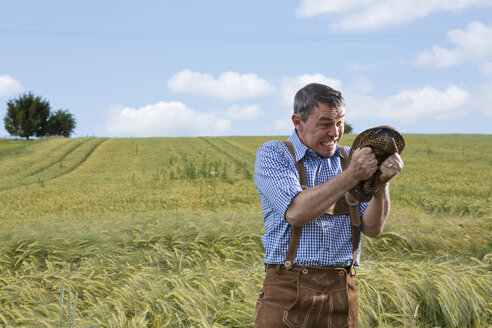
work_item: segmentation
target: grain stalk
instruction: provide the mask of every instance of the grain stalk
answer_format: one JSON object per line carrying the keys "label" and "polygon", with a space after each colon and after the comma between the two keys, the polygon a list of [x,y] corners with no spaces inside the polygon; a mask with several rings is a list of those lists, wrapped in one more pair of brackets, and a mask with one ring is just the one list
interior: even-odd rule
{"label": "grain stalk", "polygon": [[[74,296],[72,294],[70,285],[68,285],[68,294],[67,292],[68,300],[67,304],[68,320],[68,326],[69,328],[73,328],[76,314],[77,304],[78,298],[78,294],[76,291]],[[60,328],[63,328],[63,321],[64,313],[63,315],[64,303],[64,298],[65,294],[64,289],[64,280],[62,280],[60,296]],[[73,296],[73,300],[72,297]]]}

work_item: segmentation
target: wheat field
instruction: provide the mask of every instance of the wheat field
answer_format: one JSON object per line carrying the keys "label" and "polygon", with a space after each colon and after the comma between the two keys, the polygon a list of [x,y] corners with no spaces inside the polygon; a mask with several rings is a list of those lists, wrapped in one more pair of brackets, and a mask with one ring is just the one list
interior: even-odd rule
{"label": "wheat field", "polygon": [[[252,327],[255,302],[264,277],[263,248],[259,239],[264,232],[260,205],[253,179],[255,151],[265,141],[284,137],[206,137],[200,138],[80,138],[76,139],[52,138],[29,141],[0,139],[0,327]],[[391,185],[392,211],[384,232],[378,239],[363,239],[361,262],[356,278],[360,296],[359,327],[489,327],[492,322],[492,275],[491,270],[492,232],[492,135],[405,135],[407,145],[402,157],[405,162],[404,170]],[[354,136],[344,136],[343,144],[350,145]],[[59,303],[63,294],[66,303]]]}

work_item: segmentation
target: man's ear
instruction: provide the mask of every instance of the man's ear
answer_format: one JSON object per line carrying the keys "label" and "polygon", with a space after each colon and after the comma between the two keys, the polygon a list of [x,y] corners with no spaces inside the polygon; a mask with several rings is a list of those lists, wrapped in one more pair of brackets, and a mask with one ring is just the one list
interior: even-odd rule
{"label": "man's ear", "polygon": [[302,131],[302,118],[300,114],[293,114],[291,118],[295,128],[299,131],[301,129]]}

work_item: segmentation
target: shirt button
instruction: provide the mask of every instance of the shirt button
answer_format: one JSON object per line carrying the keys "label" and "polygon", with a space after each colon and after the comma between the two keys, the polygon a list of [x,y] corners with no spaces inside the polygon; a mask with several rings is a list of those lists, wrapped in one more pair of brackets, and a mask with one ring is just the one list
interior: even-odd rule
{"label": "shirt button", "polygon": [[327,248],[323,249],[327,252],[330,250]]}
{"label": "shirt button", "polygon": [[324,229],[328,229],[328,225],[324,225]]}

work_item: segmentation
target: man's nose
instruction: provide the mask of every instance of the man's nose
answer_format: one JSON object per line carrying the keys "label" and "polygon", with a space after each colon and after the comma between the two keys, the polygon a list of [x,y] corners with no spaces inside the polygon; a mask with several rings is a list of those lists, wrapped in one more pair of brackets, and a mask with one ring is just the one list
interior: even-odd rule
{"label": "man's nose", "polygon": [[338,135],[338,129],[336,125],[332,125],[328,131],[328,134],[333,137],[337,137]]}

